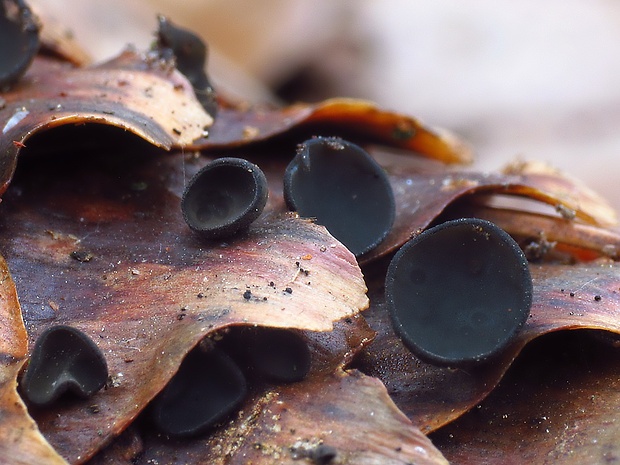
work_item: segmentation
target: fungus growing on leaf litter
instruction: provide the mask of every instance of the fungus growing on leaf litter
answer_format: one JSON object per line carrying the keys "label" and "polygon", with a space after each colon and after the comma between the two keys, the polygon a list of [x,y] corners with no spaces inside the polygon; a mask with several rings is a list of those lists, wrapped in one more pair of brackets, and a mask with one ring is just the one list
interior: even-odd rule
{"label": "fungus growing on leaf litter", "polygon": [[396,254],[390,263],[386,279],[386,298],[394,329],[408,349],[425,361],[438,365],[461,366],[484,361],[496,355],[509,343],[526,321],[532,302],[532,282],[526,257],[515,241],[505,232],[491,222],[470,218],[463,218],[438,225],[425,231],[405,244]]}
{"label": "fungus growing on leaf litter", "polygon": [[0,2],[0,90],[14,84],[24,74],[34,58],[39,48],[39,26],[32,12],[23,0],[5,0]]}
{"label": "fungus growing on leaf litter", "polygon": [[182,200],[182,209],[184,218],[190,228],[204,238],[213,239],[229,236],[249,226],[262,212],[267,201],[268,193],[267,181],[264,174],[257,166],[246,160],[238,158],[220,158],[208,164],[203,168],[191,179],[186,188]]}
{"label": "fungus growing on leaf litter", "polygon": [[151,417],[155,425],[160,431],[173,436],[192,436],[204,432],[228,416],[246,398],[247,386],[245,378],[239,367],[224,351],[214,348],[204,349],[199,346],[187,354],[174,377],[151,403]]}
{"label": "fungus growing on leaf litter", "polygon": [[174,55],[177,69],[189,80],[193,87],[198,100],[210,116],[215,117],[217,110],[217,104],[214,90],[210,83],[205,70],[207,58],[207,46],[204,41],[190,30],[177,27],[161,14],[158,18],[159,24],[157,35],[157,45],[161,52],[165,50]]}
{"label": "fungus growing on leaf litter", "polygon": [[286,169],[284,177],[284,195],[288,208],[296,211],[303,217],[313,217],[358,257],[376,247],[387,235],[391,229],[395,218],[395,205],[394,196],[386,174],[377,162],[362,148],[350,142],[334,137],[326,138],[320,137],[308,140],[299,146],[297,153]]}
{"label": "fungus growing on leaf litter", "polygon": [[42,333],[36,341],[28,367],[21,381],[21,390],[25,398],[34,405],[43,406],[51,404],[66,392],[71,392],[83,398],[88,398],[101,389],[105,384],[108,377],[108,371],[105,359],[101,351],[91,339],[84,333],[76,328],[64,325],[58,325],[49,328]]}
{"label": "fungus growing on leaf litter", "polygon": [[293,331],[279,328],[251,327],[232,332],[222,341],[229,352],[239,360],[240,365],[246,368],[251,375],[273,382],[289,383],[303,380],[308,374],[311,364],[311,356],[309,347],[303,338]]}

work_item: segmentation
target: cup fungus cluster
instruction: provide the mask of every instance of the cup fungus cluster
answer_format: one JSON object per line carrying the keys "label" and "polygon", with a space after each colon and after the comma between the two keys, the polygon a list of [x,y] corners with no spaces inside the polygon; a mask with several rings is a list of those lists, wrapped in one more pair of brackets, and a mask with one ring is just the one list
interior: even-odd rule
{"label": "cup fungus cluster", "polygon": [[[464,217],[429,227],[430,219],[419,228],[427,228],[405,243],[413,227],[391,245],[404,244],[391,259],[385,278],[386,313],[381,314],[404,344],[403,352],[438,367],[424,367],[430,371],[448,373],[442,367],[472,368],[497,359],[511,344],[527,320],[532,303],[533,285],[526,256],[513,238],[495,223],[481,219]],[[182,306],[183,314],[174,321],[191,327],[191,321],[212,318],[219,326],[186,334],[185,346],[174,339],[178,368],[174,376],[171,368],[145,398],[141,408],[150,401],[144,416],[163,436],[190,437],[213,431],[265,386],[306,381],[324,387],[315,379],[308,379],[317,345],[299,322],[282,329],[268,326],[286,326],[289,315],[277,304],[274,319],[251,321],[252,313],[236,315],[235,303],[249,308],[256,303],[257,312],[268,297],[254,298],[268,272],[264,272],[242,292],[233,284],[239,303],[217,302],[223,314],[234,316],[227,322],[214,315],[205,294],[192,294],[207,304]],[[282,283],[281,294],[290,300],[295,286],[315,298],[320,291],[328,295],[324,309],[336,299],[334,290],[350,289],[354,278],[350,274],[345,285],[331,286],[324,284],[345,268],[359,272],[358,291],[362,298],[353,303],[345,296],[344,310],[334,311],[330,324],[361,309],[367,303],[363,279],[352,255],[363,263],[371,251],[381,257],[391,250],[386,244],[395,236],[396,206],[397,176],[388,175],[372,156],[361,147],[342,138],[315,136],[299,144],[289,163],[269,165],[283,181],[283,198],[286,208],[323,226],[319,233],[324,242],[308,240],[308,236],[300,234],[303,245],[292,241],[287,243],[274,276],[296,262],[295,279]],[[267,203],[269,192],[267,178],[259,166],[243,158],[221,157],[204,165],[186,185],[180,204],[184,220],[191,231],[205,241],[222,239],[245,240],[242,235],[261,215]],[[97,395],[108,379],[107,362],[101,350],[85,333],[71,326],[58,325],[49,327],[39,335],[19,384],[21,395],[34,411],[69,406],[76,396],[82,399]],[[193,255],[166,247],[170,260],[186,275],[167,288],[157,281],[157,269],[166,267],[159,259],[145,258],[139,263],[158,263],[150,279],[136,266],[127,278],[115,268],[105,270],[104,284],[89,282],[120,293],[139,282],[155,293],[164,291],[168,311],[182,300],[173,290],[181,294],[197,282],[195,270],[205,271],[239,277],[209,256],[211,244],[179,241],[183,247],[200,249]],[[38,25],[22,0],[0,0],[0,43],[13,43],[17,46],[0,48],[0,89],[15,84],[26,71],[39,46]],[[218,112],[215,94],[205,71],[207,47],[197,36],[160,16],[156,47],[160,57],[171,59],[191,84],[198,100],[212,117]],[[310,459],[317,463],[329,463],[341,455],[334,447],[314,443],[298,457]],[[317,291],[314,267],[309,279],[294,283],[297,277],[307,278],[309,272],[300,265],[301,260],[313,260],[330,269],[321,276],[323,288]],[[362,350],[372,351],[371,335],[357,341],[347,333],[347,356]],[[178,229],[158,237],[162,244],[173,244],[187,229],[181,220]],[[329,254],[327,244],[333,244],[334,237],[352,253]],[[271,239],[272,251],[281,246],[282,237],[294,236],[297,230],[292,228]],[[158,325],[168,314],[162,311],[152,320],[156,331],[164,333]],[[264,244],[262,235],[257,242],[248,241],[252,254]],[[384,336],[391,346],[397,346],[389,329]],[[288,248],[310,253],[293,258]],[[131,398],[131,417],[125,425],[132,421],[137,411]],[[239,246],[235,256],[243,263],[243,247]],[[210,284],[223,296],[225,285]],[[320,363],[320,353],[314,361],[313,378]],[[49,234],[59,243],[63,236],[49,230]],[[316,250],[323,255],[323,262],[312,257]],[[162,274],[167,285],[174,272]],[[146,305],[138,304],[149,311],[160,304]],[[152,316],[144,312],[140,325]],[[200,265],[185,262],[189,255]],[[206,274],[199,283],[204,284],[212,275]],[[163,353],[158,340],[156,357]],[[243,280],[255,270],[244,270]],[[340,408],[335,402],[329,409],[335,412]],[[81,266],[92,261],[77,259]],[[320,350],[331,351],[328,342]],[[231,110],[221,106],[220,115]],[[596,294],[594,301],[601,302],[601,294]],[[189,88],[184,79],[179,88]],[[308,311],[310,306],[292,307]],[[300,223],[305,227],[314,226],[305,221]],[[343,418],[352,413],[344,410]],[[320,318],[331,318],[318,312]],[[311,241],[314,248],[305,247]]]}
{"label": "cup fungus cluster", "polygon": [[287,330],[271,328],[235,328],[216,345],[202,342],[186,356],[178,371],[162,391],[151,403],[150,416],[157,429],[167,435],[179,437],[195,436],[208,430],[227,418],[245,399],[249,389],[262,381],[277,383],[288,383],[302,381],[309,373],[311,358],[307,343],[298,335]]}

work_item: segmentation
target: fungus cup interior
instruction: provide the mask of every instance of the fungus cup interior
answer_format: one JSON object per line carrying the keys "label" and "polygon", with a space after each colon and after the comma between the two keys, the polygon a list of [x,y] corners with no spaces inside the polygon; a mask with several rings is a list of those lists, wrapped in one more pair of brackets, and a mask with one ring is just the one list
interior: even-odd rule
{"label": "fungus cup interior", "polygon": [[232,358],[223,351],[215,348],[204,348],[199,345],[186,356],[175,375],[151,404],[151,418],[158,429],[167,434],[180,437],[197,435],[209,429],[228,416],[245,399],[247,392],[247,384],[243,374]]}
{"label": "fungus cup interior", "polygon": [[255,165],[245,160],[237,158],[220,158],[208,164],[194,176],[188,184],[182,199],[183,216],[191,229],[207,238],[225,237],[249,226],[261,213],[266,203],[268,192],[267,181],[261,170]]}
{"label": "fungus cup interior", "polygon": [[275,328],[253,327],[243,329],[230,334],[223,341],[226,347],[252,375],[274,382],[294,382],[303,380],[310,371],[311,363],[311,356],[309,346],[301,336],[291,330]]}
{"label": "fungus cup interior", "polygon": [[10,85],[17,81],[25,72],[34,58],[39,48],[39,28],[30,10],[22,0],[1,0],[0,5],[0,44],[4,44],[0,48],[0,88]]}
{"label": "fungus cup interior", "polygon": [[69,391],[83,398],[90,397],[104,386],[108,376],[107,364],[101,351],[85,333],[73,327],[62,325],[58,325],[49,328],[40,335],[35,344],[28,367],[21,381],[21,389],[24,396],[30,403],[40,406],[51,404],[66,392]]}
{"label": "fungus cup interior", "polygon": [[320,138],[309,139],[299,146],[296,156],[287,167],[284,177],[284,195],[288,208],[296,211],[303,217],[313,217],[358,257],[376,247],[387,235],[391,229],[395,218],[395,205],[394,196],[387,176],[379,164],[363,148],[339,138]]}
{"label": "fungus cup interior", "polygon": [[508,234],[492,223],[484,220],[466,218],[446,222],[423,232],[403,246],[390,263],[386,279],[386,299],[395,331],[411,351],[425,361],[439,365],[460,366],[487,360],[500,352],[511,340],[527,320],[532,302],[532,282],[527,261],[519,246]]}

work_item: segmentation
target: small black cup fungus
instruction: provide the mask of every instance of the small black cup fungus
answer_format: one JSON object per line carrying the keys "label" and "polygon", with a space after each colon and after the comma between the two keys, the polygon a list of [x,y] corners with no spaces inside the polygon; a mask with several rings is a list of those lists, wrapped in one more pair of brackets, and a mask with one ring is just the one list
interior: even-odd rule
{"label": "small black cup fungus", "polygon": [[377,162],[362,148],[350,142],[337,138],[326,138],[321,137],[308,140],[299,146],[297,154],[287,167],[284,177],[284,197],[289,209],[296,211],[303,217],[314,217],[318,223],[326,227],[330,233],[358,257],[375,248],[387,235],[391,229],[395,218],[395,205],[394,196],[387,175]]}
{"label": "small black cup fungus", "polygon": [[39,48],[39,25],[31,11],[23,0],[1,0],[0,5],[0,90],[14,84],[26,72]]}
{"label": "small black cup fungus", "polygon": [[262,171],[255,165],[246,160],[237,158],[220,158],[208,164],[203,168],[191,179],[186,188],[182,200],[182,210],[184,218],[191,229],[206,239],[215,239],[232,235],[240,230],[248,227],[262,212],[267,201],[268,193],[267,181]]}
{"label": "small black cup fungus", "polygon": [[197,435],[209,429],[225,418],[235,410],[247,395],[247,385],[244,375],[232,359],[221,350],[213,349],[206,351],[199,347],[187,354],[174,377],[151,403],[151,417],[156,427],[163,433],[179,437]]}
{"label": "small black cup fungus", "polygon": [[470,217],[444,223],[425,231],[405,244],[392,258],[386,278],[386,300],[395,331],[409,349],[421,359],[433,364],[451,366],[465,366],[488,360],[497,354],[510,342],[526,321],[532,302],[532,282],[526,257],[515,241],[504,231],[491,222]]}
{"label": "small black cup fungus", "polygon": [[158,19],[159,25],[157,36],[159,49],[169,49],[175,57],[177,69],[189,80],[193,87],[198,100],[210,116],[215,117],[217,112],[217,104],[214,90],[210,83],[205,70],[207,58],[207,45],[195,34],[189,30],[181,28],[173,24],[165,17],[160,15]]}
{"label": "small black cup fungus", "polygon": [[62,325],[58,325],[49,328],[40,335],[36,342],[27,368],[21,380],[21,392],[28,402],[35,405],[42,406],[51,404],[66,392],[71,392],[83,398],[88,398],[101,389],[106,383],[108,376],[107,364],[101,351],[91,339],[83,332],[73,327]]}
{"label": "small black cup fungus", "polygon": [[282,382],[286,383],[300,381],[306,377],[310,369],[311,361],[311,355],[307,343],[298,335],[290,330],[274,328],[252,328],[244,331],[239,345],[244,347],[245,359],[249,369],[257,375],[273,382]]}

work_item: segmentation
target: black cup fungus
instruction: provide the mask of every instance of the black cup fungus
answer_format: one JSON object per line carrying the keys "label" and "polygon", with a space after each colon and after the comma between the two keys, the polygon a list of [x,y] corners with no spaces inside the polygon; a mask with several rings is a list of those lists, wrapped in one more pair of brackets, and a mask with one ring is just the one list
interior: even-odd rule
{"label": "black cup fungus", "polygon": [[213,239],[226,237],[248,227],[261,213],[266,205],[268,194],[268,187],[266,178],[262,171],[255,165],[246,160],[237,158],[220,158],[206,165],[191,179],[186,188],[181,203],[184,219],[192,230],[206,239]]}
{"label": "black cup fungus", "polygon": [[160,15],[158,19],[159,23],[157,38],[159,47],[169,49],[175,57],[177,69],[189,80],[193,87],[198,100],[210,116],[215,117],[217,112],[217,103],[214,90],[210,83],[205,70],[208,49],[206,45],[194,32],[179,27],[170,22],[166,17]]}
{"label": "black cup fungus", "polygon": [[102,352],[86,334],[75,328],[63,325],[58,325],[49,328],[40,335],[36,342],[28,365],[20,384],[22,394],[29,403],[40,406],[49,405],[66,392],[71,392],[82,398],[88,398],[101,389],[106,383],[108,376],[108,368]]}
{"label": "black cup fungus", "polygon": [[246,397],[247,387],[245,378],[240,369],[226,353],[217,349],[204,350],[199,347],[187,354],[178,371],[166,386],[151,403],[151,417],[156,427],[165,434],[180,437],[197,435],[216,425],[234,411]]}
{"label": "black cup fungus", "polygon": [[244,347],[244,357],[249,369],[257,375],[273,382],[294,382],[303,380],[310,370],[311,358],[309,347],[302,337],[289,330],[274,328],[251,328],[244,331],[238,344]]}
{"label": "black cup fungus", "polygon": [[488,360],[499,353],[514,337],[526,321],[532,302],[532,282],[526,257],[512,237],[494,224],[485,220],[466,218],[444,223],[425,231],[405,244],[392,258],[386,278],[386,298],[394,329],[405,345],[421,359],[433,364],[449,366],[465,366]]}
{"label": "black cup fungus", "polygon": [[284,197],[289,209],[296,211],[303,217],[313,217],[358,257],[375,248],[387,235],[391,229],[395,218],[395,205],[394,196],[387,175],[377,162],[362,148],[350,142],[337,138],[326,138],[320,137],[308,140],[299,146],[297,154],[287,167],[284,177]]}
{"label": "black cup fungus", "polygon": [[0,90],[14,84],[26,72],[39,48],[39,27],[35,17],[23,0],[2,0],[0,4]]}

